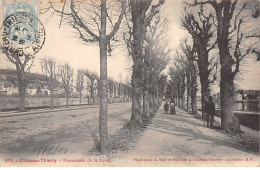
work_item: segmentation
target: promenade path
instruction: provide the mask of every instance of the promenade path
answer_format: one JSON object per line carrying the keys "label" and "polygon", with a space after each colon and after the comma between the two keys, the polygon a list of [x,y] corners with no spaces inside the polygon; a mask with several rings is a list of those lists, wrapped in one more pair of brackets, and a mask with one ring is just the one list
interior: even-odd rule
{"label": "promenade path", "polygon": [[148,125],[142,137],[137,144],[136,148],[121,159],[116,159],[117,161],[113,164],[119,164],[120,162],[124,162],[124,166],[195,166],[260,166],[260,156],[254,153],[250,153],[232,138],[225,134],[220,132],[215,129],[211,129],[204,127],[203,120],[194,118],[194,117],[186,112],[176,107],[176,115],[166,115],[162,107],[153,119],[151,124]]}
{"label": "promenade path", "polygon": [[[44,110],[34,111],[23,113],[2,113],[0,116],[0,138],[0,166],[164,166],[260,166],[259,155],[248,151],[244,148],[233,138],[215,129],[204,128],[203,121],[176,107],[176,115],[166,115],[162,105],[151,122],[144,130],[136,143],[136,147],[129,151],[103,156],[99,154],[94,150],[98,140],[98,106],[81,108],[59,109],[49,112]],[[109,135],[113,135],[120,129],[129,122],[131,115],[131,103],[109,104],[108,111],[108,127]],[[38,162],[23,162],[27,158],[40,161]],[[82,162],[69,162],[69,160],[85,160]],[[5,162],[10,158],[14,162]]]}

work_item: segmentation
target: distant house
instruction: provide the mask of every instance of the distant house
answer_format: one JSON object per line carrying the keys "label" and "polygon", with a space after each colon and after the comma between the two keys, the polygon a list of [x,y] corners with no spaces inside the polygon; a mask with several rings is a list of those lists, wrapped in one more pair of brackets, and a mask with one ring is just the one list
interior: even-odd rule
{"label": "distant house", "polygon": [[12,85],[8,87],[7,88],[7,95],[12,95],[19,94],[19,88],[16,86]]}
{"label": "distant house", "polygon": [[39,86],[37,84],[31,83],[30,83],[27,88],[26,91],[27,94],[32,96],[36,95],[37,90]]}
{"label": "distant house", "polygon": [[0,94],[3,95],[7,95],[7,89],[5,87],[5,83],[2,81],[0,81]]}
{"label": "distant house", "polygon": [[12,95],[17,94],[19,93],[19,89],[17,84],[13,85],[10,81],[3,80],[1,81],[0,82],[0,94],[3,95]]}
{"label": "distant house", "polygon": [[35,94],[37,95],[42,95],[46,96],[50,95],[50,91],[46,85],[42,85],[41,87],[38,87],[38,93]]}
{"label": "distant house", "polygon": [[[26,93],[28,95],[32,96],[49,95],[50,93],[50,92],[45,84],[44,86],[44,82],[48,77],[45,76],[40,74],[33,73],[29,73],[28,72],[27,77],[29,80],[29,84],[27,84]],[[11,74],[14,78],[17,76],[13,76],[15,73],[15,71],[13,70],[4,69],[0,69],[0,94],[10,96],[10,95],[19,94],[19,92],[18,83],[13,84],[8,77],[9,77]],[[57,87],[59,87],[58,84]]]}

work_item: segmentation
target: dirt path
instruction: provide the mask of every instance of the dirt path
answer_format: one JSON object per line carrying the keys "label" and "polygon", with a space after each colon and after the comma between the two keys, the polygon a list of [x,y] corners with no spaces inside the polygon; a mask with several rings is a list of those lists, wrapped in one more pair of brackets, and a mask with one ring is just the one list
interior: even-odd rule
{"label": "dirt path", "polygon": [[177,108],[176,109],[177,115],[166,115],[163,111],[161,106],[161,108],[145,131],[143,136],[138,143],[135,149],[127,154],[121,159],[115,161],[114,164],[119,164],[120,162],[124,162],[123,166],[242,166],[260,166],[259,155],[249,153],[245,150],[235,141],[227,135],[212,129],[204,128],[202,120],[196,119],[191,115]]}

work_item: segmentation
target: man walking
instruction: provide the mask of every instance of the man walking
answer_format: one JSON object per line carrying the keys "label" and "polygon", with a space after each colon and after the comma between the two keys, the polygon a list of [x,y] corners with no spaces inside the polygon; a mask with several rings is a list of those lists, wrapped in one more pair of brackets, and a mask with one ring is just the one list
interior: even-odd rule
{"label": "man walking", "polygon": [[215,109],[215,105],[212,100],[213,99],[212,96],[209,96],[208,100],[205,104],[204,110],[206,114],[207,127],[210,127],[212,130],[214,121]]}

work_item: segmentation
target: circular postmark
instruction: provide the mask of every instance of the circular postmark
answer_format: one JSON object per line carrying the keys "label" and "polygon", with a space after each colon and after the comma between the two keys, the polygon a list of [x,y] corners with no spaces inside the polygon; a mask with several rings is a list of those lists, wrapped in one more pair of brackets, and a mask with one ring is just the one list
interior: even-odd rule
{"label": "circular postmark", "polygon": [[34,16],[28,13],[24,12],[19,12],[9,16],[4,20],[3,25],[1,30],[2,34],[2,42],[3,46],[7,51],[8,53],[13,54],[18,56],[22,56],[26,54],[34,55],[35,54],[41,49],[44,43],[45,39],[45,30],[41,22]]}

